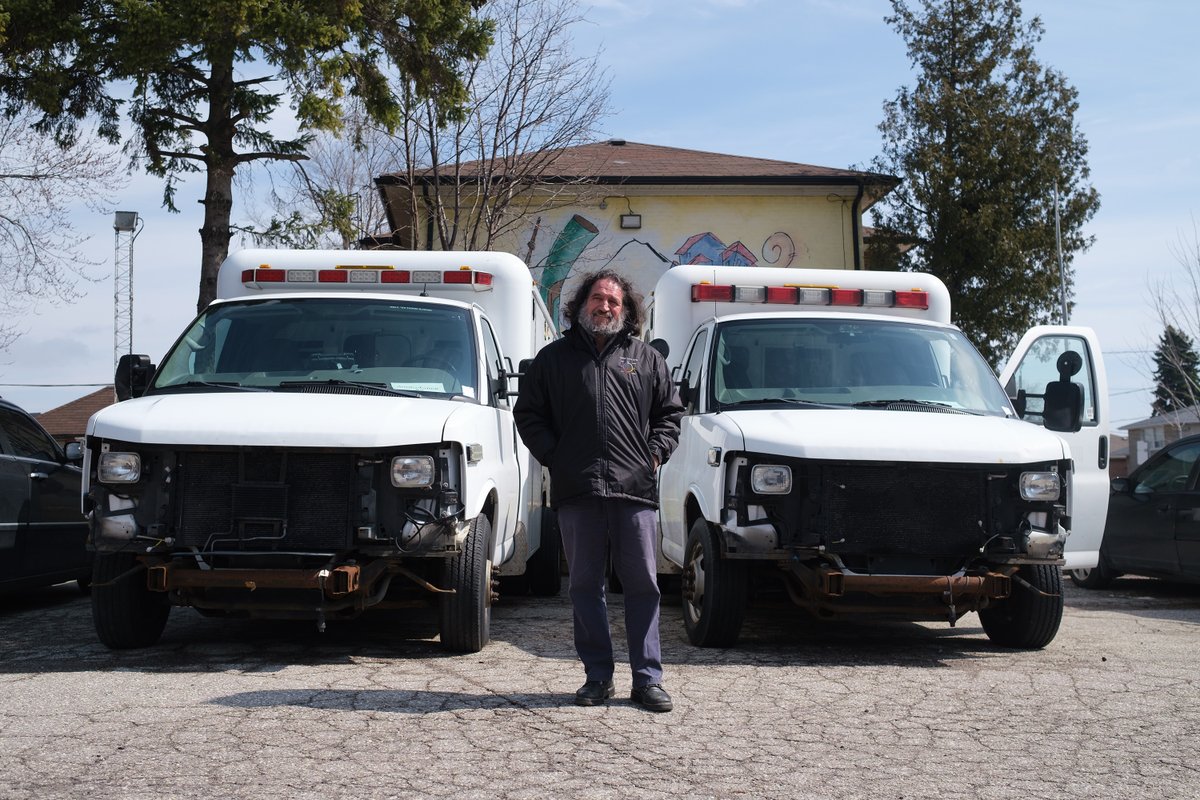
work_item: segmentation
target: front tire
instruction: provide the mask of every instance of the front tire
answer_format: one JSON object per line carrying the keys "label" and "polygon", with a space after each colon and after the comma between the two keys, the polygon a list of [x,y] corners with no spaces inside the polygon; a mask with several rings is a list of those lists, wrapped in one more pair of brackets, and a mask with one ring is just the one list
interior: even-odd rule
{"label": "front tire", "polygon": [[147,589],[145,569],[135,569],[139,565],[132,554],[122,553],[108,554],[102,553],[95,556],[91,589],[93,622],[100,641],[111,649],[125,649],[147,647],[157,642],[165,627],[170,611],[167,594]]}
{"label": "front tire", "polygon": [[1062,619],[1064,604],[1061,569],[1056,565],[1023,565],[1013,578],[1011,597],[978,612],[983,628],[993,643],[1005,647],[1028,649],[1041,649],[1054,639]]}
{"label": "front tire", "polygon": [[472,520],[461,552],[446,561],[444,584],[455,592],[441,597],[439,628],[442,646],[449,651],[467,653],[479,652],[490,640],[491,597],[491,571],[490,558],[491,532],[489,520],[482,514]]}
{"label": "front tire", "polygon": [[682,585],[682,606],[685,628],[691,644],[702,647],[729,647],[738,640],[746,609],[748,586],[746,564],[722,558],[716,534],[704,519],[697,519],[691,527],[686,544]]}

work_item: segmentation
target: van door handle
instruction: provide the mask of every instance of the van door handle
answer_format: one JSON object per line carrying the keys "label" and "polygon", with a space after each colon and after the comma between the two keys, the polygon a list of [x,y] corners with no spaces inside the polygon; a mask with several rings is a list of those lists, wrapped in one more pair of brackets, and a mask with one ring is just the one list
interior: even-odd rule
{"label": "van door handle", "polygon": [[50,476],[44,472],[33,472],[28,476],[34,480],[45,480]]}

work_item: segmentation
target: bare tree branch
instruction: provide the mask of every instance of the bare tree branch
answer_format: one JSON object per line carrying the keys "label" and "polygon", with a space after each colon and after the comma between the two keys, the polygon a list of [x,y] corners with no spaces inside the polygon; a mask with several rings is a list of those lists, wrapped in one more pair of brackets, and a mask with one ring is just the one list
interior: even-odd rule
{"label": "bare tree branch", "polygon": [[108,212],[111,195],[126,183],[120,154],[90,132],[83,132],[68,149],[59,147],[52,138],[34,132],[35,114],[19,113],[12,118],[0,115],[0,280],[5,288],[0,294],[0,350],[7,349],[22,333],[19,320],[40,301],[68,302],[78,297],[77,284],[82,280],[94,280],[88,271],[103,261],[89,258],[84,247],[87,239],[78,235],[73,205],[80,203],[95,213]]}

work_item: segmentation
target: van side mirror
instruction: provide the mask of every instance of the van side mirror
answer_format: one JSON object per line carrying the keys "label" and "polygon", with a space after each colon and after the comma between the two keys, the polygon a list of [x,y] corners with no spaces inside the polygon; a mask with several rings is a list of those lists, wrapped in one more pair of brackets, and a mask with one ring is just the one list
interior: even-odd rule
{"label": "van side mirror", "polygon": [[655,338],[647,344],[665,358],[669,355],[670,350],[668,342],[664,339],[660,338]]}
{"label": "van side mirror", "polygon": [[1021,389],[1017,393],[1017,397],[1009,397],[1019,418],[1024,418],[1027,407],[1027,395],[1025,389]]}
{"label": "van side mirror", "polygon": [[1047,383],[1044,395],[1043,424],[1049,430],[1063,432],[1077,432],[1082,428],[1083,406],[1084,401],[1082,385],[1070,380],[1082,367],[1082,358],[1078,352],[1066,351],[1059,356],[1056,364],[1059,374],[1058,380]]}
{"label": "van side mirror", "polygon": [[114,378],[114,387],[118,402],[142,396],[147,389],[156,368],[147,355],[137,354],[124,354],[119,359]]}
{"label": "van side mirror", "polygon": [[523,359],[520,363],[520,371],[513,371],[511,359],[504,355],[499,375],[494,382],[493,391],[497,398],[508,398],[517,396],[519,391],[511,389],[510,379],[523,377],[526,368],[532,363],[532,359]]}

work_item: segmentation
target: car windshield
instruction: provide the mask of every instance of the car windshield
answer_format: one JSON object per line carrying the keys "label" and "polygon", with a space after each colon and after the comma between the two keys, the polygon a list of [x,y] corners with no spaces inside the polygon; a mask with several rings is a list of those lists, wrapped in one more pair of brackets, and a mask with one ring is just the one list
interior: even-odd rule
{"label": "car windshield", "polygon": [[386,393],[477,396],[475,345],[468,310],[458,307],[364,298],[289,298],[215,304],[200,315],[169,352],[150,390],[155,391],[360,391]]}
{"label": "car windshield", "polygon": [[761,403],[785,403],[799,407],[853,407],[869,410],[900,408],[1010,416],[1015,414],[993,371],[958,329],[891,321],[782,318],[778,319],[732,320],[718,326],[710,388],[715,408]]}

